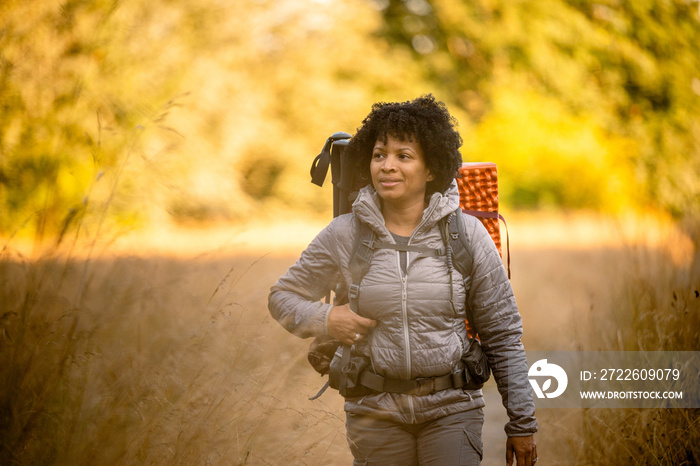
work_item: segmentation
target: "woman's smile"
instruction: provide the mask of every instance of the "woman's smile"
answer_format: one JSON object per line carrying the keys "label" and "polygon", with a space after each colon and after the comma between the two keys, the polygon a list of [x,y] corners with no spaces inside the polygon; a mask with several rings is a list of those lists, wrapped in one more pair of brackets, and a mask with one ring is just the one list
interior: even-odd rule
{"label": "woman's smile", "polygon": [[422,148],[415,138],[408,140],[402,140],[387,136],[386,141],[377,140],[374,147],[370,167],[373,184],[379,195],[386,202],[400,204],[411,204],[424,201],[427,184],[433,177],[426,165]]}
{"label": "woman's smile", "polygon": [[389,179],[383,178],[379,180],[381,185],[385,187],[391,187],[396,186],[399,184],[400,180],[396,179]]}

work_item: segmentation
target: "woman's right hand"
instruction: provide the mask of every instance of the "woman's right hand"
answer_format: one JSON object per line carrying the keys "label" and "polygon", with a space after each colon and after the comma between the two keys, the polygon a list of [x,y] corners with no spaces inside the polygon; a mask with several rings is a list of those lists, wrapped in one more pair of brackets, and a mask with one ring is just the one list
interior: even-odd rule
{"label": "woman's right hand", "polygon": [[368,335],[369,329],[377,326],[377,321],[360,316],[352,311],[349,304],[343,304],[345,305],[335,306],[330,310],[327,321],[327,329],[329,336],[337,339],[347,345],[351,345]]}

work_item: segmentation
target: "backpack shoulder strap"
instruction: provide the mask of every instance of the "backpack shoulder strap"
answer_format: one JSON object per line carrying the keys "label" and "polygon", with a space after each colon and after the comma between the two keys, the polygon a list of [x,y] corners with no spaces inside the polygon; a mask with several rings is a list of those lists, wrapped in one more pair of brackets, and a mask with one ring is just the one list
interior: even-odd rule
{"label": "backpack shoulder strap", "polygon": [[[462,216],[462,212],[459,207],[450,215],[441,219],[440,228],[447,250],[447,255],[446,259],[450,275],[450,287],[452,290],[452,266],[462,275],[464,281],[465,291],[469,296],[470,286],[470,276],[473,263],[473,257],[468,247],[469,243],[464,230],[464,224]],[[476,335],[473,324],[474,320],[472,310],[467,304],[466,309],[467,320],[466,321],[468,334],[471,338]],[[458,311],[451,297],[451,301],[454,311]]]}
{"label": "backpack shoulder strap", "polygon": [[449,234],[449,239],[451,243],[453,254],[453,262],[455,267],[465,279],[469,277],[473,263],[473,258],[469,250],[464,225],[461,209],[458,208],[454,214],[454,221],[448,222]]}
{"label": "backpack shoulder strap", "polygon": [[348,300],[353,311],[357,313],[359,310],[358,303],[360,282],[368,270],[372,256],[373,250],[369,245],[373,244],[376,237],[375,233],[369,225],[362,221],[357,217],[355,217],[356,225],[356,232],[355,239],[349,262],[352,283],[348,286]]}
{"label": "backpack shoulder strap", "polygon": [[[347,289],[347,299],[353,312],[359,313],[359,288],[360,282],[368,270],[373,252],[371,246],[376,236],[371,227],[355,216],[356,230],[354,242],[349,261],[349,267],[351,275],[351,282]],[[347,393],[348,385],[348,372],[351,355],[351,345],[342,344],[331,362],[328,385],[338,389],[343,396]],[[325,386],[313,399],[318,398],[325,390]],[[335,362],[339,355],[339,361]]]}

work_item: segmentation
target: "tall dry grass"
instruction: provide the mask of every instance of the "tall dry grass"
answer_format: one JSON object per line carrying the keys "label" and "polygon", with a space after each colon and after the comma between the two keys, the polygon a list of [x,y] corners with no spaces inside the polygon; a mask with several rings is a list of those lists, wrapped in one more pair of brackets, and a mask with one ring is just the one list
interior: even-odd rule
{"label": "tall dry grass", "polygon": [[[580,338],[581,345],[591,350],[622,351],[700,351],[700,250],[699,245],[700,229],[692,228],[688,233],[695,243],[691,251],[685,248],[680,251],[673,239],[660,247],[653,248],[639,244],[628,247],[623,255],[622,276],[610,285],[614,290],[608,311],[603,315],[591,314],[588,324],[588,335]],[[571,439],[575,453],[575,464],[589,465],[612,464],[656,465],[700,465],[700,409],[585,409],[570,418],[580,422],[578,435]],[[694,393],[696,406],[700,374],[685,372],[684,384],[679,387],[687,398]]]}
{"label": "tall dry grass", "polygon": [[[303,412],[284,396],[290,386],[301,387],[298,378],[306,373],[305,353],[299,346],[275,344],[282,330],[269,318],[265,304],[267,290],[280,269],[276,259],[258,257],[215,258],[207,255],[187,260],[129,257],[85,260],[55,256],[32,260],[6,248],[0,259],[0,464],[269,464],[311,458],[333,461],[336,450],[344,449],[344,435],[339,430],[339,407],[320,403]],[[324,435],[308,434],[315,428]]]}
{"label": "tall dry grass", "polygon": [[[312,403],[307,400],[323,383],[305,361],[308,342],[291,336],[269,317],[266,300],[269,287],[295,260],[297,252],[275,256],[249,252],[230,246],[197,255],[104,253],[83,257],[84,248],[76,244],[72,255],[50,253],[31,258],[5,246],[0,256],[0,464],[350,464],[351,458],[345,439],[342,399],[332,391]],[[519,243],[513,247],[513,283],[524,320],[526,349],[535,350],[638,350],[695,350],[698,346],[698,290],[700,283],[698,253],[689,258],[668,245],[631,243],[625,248],[607,246],[566,249],[561,245]],[[543,464],[691,464],[698,459],[698,410],[590,410],[540,410],[537,440]],[[501,464],[505,441],[503,411],[496,393],[487,409],[484,465]],[[527,234],[517,221],[511,224],[511,236],[522,241]],[[199,241],[222,242],[208,231]],[[570,222],[562,222],[563,231],[570,232]]]}

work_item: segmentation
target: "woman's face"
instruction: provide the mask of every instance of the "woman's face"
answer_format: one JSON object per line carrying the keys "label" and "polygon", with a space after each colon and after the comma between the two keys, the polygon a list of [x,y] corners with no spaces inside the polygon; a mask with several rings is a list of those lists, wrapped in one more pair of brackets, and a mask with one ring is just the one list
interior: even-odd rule
{"label": "woman's face", "polygon": [[415,139],[408,141],[388,137],[386,144],[382,140],[377,140],[374,146],[370,166],[370,171],[373,185],[379,195],[384,201],[398,205],[407,205],[419,202],[424,202],[427,183],[435,179],[425,164],[424,155],[419,143]]}

